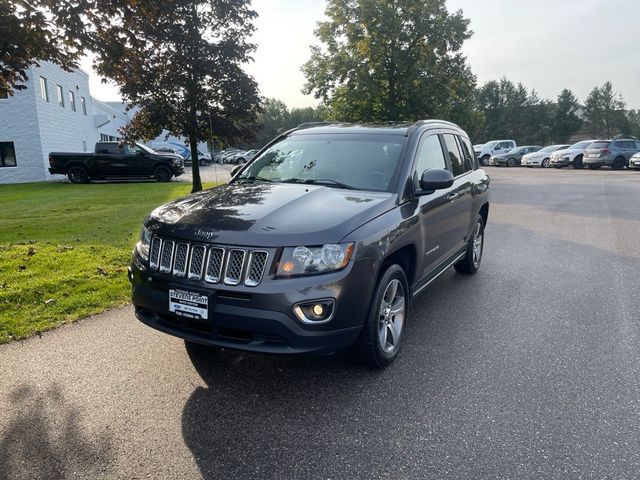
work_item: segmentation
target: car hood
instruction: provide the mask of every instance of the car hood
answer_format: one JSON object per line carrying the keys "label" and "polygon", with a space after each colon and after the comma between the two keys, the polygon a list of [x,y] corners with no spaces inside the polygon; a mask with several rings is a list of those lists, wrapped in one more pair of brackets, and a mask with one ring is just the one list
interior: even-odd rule
{"label": "car hood", "polygon": [[579,153],[583,151],[584,150],[578,149],[566,149],[562,150],[557,150],[552,153],[552,155],[564,155],[566,154],[571,155],[575,153]]}
{"label": "car hood", "polygon": [[352,231],[374,218],[395,207],[397,195],[384,192],[366,192],[340,189],[323,186],[273,183],[262,183],[246,184],[233,183],[216,187],[177,200],[162,206],[153,211],[145,223],[156,233],[169,237],[243,246],[262,246],[266,247],[325,244],[338,242]]}

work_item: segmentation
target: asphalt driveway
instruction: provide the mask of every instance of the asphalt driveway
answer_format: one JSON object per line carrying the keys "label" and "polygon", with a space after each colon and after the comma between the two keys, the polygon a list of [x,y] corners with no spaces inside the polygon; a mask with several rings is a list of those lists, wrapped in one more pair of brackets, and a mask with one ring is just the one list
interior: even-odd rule
{"label": "asphalt driveway", "polygon": [[130,307],[114,310],[29,340],[0,347],[0,478],[80,478],[331,479],[354,478],[637,478],[640,471],[640,256],[640,172],[498,169],[491,168],[493,197],[482,269],[473,278],[447,272],[414,303],[402,353],[394,365],[382,372],[360,368],[344,354],[313,358],[286,358],[201,349],[186,350],[182,341],[150,330],[135,320]]}

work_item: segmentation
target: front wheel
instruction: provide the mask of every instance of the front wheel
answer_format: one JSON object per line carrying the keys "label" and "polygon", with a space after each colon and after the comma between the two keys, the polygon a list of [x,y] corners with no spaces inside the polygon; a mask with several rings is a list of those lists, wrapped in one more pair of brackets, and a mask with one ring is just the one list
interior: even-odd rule
{"label": "front wheel", "polygon": [[475,274],[478,270],[480,266],[482,258],[484,245],[484,220],[482,216],[478,215],[471,237],[469,239],[465,256],[453,266],[459,273],[466,274]]}
{"label": "front wheel", "polygon": [[490,157],[489,155],[484,155],[480,160],[481,165],[486,166],[488,165],[488,161]]}
{"label": "front wheel", "polygon": [[172,171],[166,166],[157,166],[154,172],[154,177],[157,182],[166,182],[170,181],[173,175]]}
{"label": "front wheel", "polygon": [[517,163],[515,159],[514,158],[510,158],[509,160],[508,158],[507,165],[509,167],[515,167]]}
{"label": "front wheel", "polygon": [[408,314],[409,290],[407,279],[403,269],[395,263],[387,269],[378,282],[371,304],[369,314],[359,338],[355,346],[359,357],[364,364],[375,368],[383,368],[392,363],[399,351],[402,337]]}
{"label": "front wheel", "polygon": [[583,157],[580,155],[574,159],[572,167],[573,166],[574,169],[582,169],[584,166],[583,161]]}
{"label": "front wheel", "polygon": [[550,165],[550,159],[548,158],[546,158],[542,160],[541,165],[542,168],[548,168]]}
{"label": "front wheel", "polygon": [[207,164],[208,163],[204,160],[200,160],[199,162],[200,166],[206,166]]}

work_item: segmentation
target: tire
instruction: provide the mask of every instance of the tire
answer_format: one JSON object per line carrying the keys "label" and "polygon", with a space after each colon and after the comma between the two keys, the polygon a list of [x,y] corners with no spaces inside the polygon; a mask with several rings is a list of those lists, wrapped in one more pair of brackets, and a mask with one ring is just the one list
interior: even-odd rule
{"label": "tire", "polygon": [[541,164],[541,168],[549,168],[550,164],[550,159],[548,158],[546,158],[542,160]]}
{"label": "tire", "polygon": [[509,158],[507,161],[506,166],[509,167],[515,167],[517,164],[516,160],[513,158]]}
{"label": "tire", "polygon": [[588,168],[591,170],[596,170],[600,168],[602,166],[598,165],[588,165]]}
{"label": "tire", "polygon": [[483,166],[487,166],[487,161],[488,161],[490,157],[489,155],[484,155],[480,160],[481,165]]}
{"label": "tire", "polygon": [[623,170],[627,163],[624,157],[620,156],[615,159],[611,167],[614,170]]}
{"label": "tire", "polygon": [[67,171],[67,176],[70,182],[76,184],[85,184],[90,182],[90,177],[86,168],[81,166],[73,166]]}
{"label": "tire", "polygon": [[167,182],[171,180],[173,174],[170,168],[164,165],[159,165],[161,166],[156,167],[154,171],[154,177],[157,182]]}
{"label": "tire", "polygon": [[242,158],[239,158],[237,162],[239,164],[244,164],[246,163],[246,159]]}
{"label": "tire", "polygon": [[200,166],[206,166],[207,164],[208,163],[204,160],[200,160],[199,163]]}
{"label": "tire", "polygon": [[484,220],[482,216],[478,215],[473,231],[468,243],[465,257],[456,263],[454,267],[458,273],[470,275],[474,274],[478,271],[481,264],[484,246]]}
{"label": "tire", "polygon": [[359,338],[354,346],[359,360],[368,366],[380,369],[390,365],[397,356],[401,346],[402,337],[408,316],[409,290],[407,279],[403,269],[399,265],[395,264],[388,267],[378,282],[371,303],[368,316]]}
{"label": "tire", "polygon": [[581,155],[579,155],[573,160],[572,165],[574,169],[583,169],[584,167],[583,160],[583,156]]}

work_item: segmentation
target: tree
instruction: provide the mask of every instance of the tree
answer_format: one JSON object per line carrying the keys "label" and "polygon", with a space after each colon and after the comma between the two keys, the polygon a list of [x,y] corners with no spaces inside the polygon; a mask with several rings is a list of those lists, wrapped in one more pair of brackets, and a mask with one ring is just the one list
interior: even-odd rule
{"label": "tree", "polygon": [[328,0],[325,14],[329,19],[319,23],[315,32],[323,47],[311,46],[311,58],[302,68],[307,81],[303,92],[312,93],[328,107],[330,117],[339,120],[366,122],[377,121],[410,120],[432,117],[441,117],[454,120],[464,125],[472,115],[475,78],[460,51],[464,41],[470,37],[469,22],[460,11],[451,14],[446,10],[445,0]]}
{"label": "tree", "polygon": [[76,61],[83,52],[83,38],[85,30],[81,15],[89,7],[84,0],[33,0],[29,1],[19,0],[0,0],[0,97],[12,95],[14,90],[22,90],[27,87],[22,83],[27,81],[27,70],[32,64],[47,61],[55,62],[67,71],[77,67]]}
{"label": "tree", "polygon": [[627,129],[626,117],[624,109],[625,103],[621,95],[614,92],[612,84],[608,81],[601,87],[595,87],[589,94],[585,102],[585,117],[590,132],[593,136],[610,138],[614,135],[622,132]]}
{"label": "tree", "polygon": [[[117,82],[124,100],[138,109],[130,124],[123,133],[126,140],[151,140],[166,130],[172,135],[187,137],[192,157],[197,158],[197,142],[209,140],[209,124],[217,140],[224,142],[236,141],[253,134],[257,126],[255,120],[260,108],[257,83],[241,69],[256,47],[247,40],[255,29],[252,22],[257,15],[250,7],[250,0],[177,0],[170,2],[158,2],[154,0],[98,0],[93,20],[96,30],[92,48],[97,53],[96,64],[98,73]],[[198,161],[193,161],[193,192],[202,190]]]}
{"label": "tree", "polygon": [[573,135],[579,131],[582,126],[582,121],[577,115],[580,105],[575,95],[569,89],[563,89],[557,98],[557,102],[553,116],[552,123],[552,127],[554,139],[561,143],[566,143]]}
{"label": "tree", "polygon": [[629,134],[637,138],[640,138],[640,109],[632,110],[627,111],[627,115],[629,130]]}
{"label": "tree", "polygon": [[260,129],[257,135],[255,144],[261,147],[265,145],[283,132],[307,122],[317,122],[325,120],[326,114],[323,107],[313,108],[309,107],[288,109],[284,102],[276,99],[266,99],[263,110],[259,116],[258,121]]}

